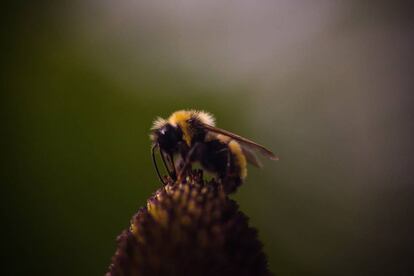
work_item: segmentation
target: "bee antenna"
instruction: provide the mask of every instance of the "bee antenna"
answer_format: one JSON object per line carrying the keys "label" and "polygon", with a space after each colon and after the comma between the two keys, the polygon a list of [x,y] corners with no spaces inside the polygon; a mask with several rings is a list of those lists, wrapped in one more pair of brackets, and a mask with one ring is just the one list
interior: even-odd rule
{"label": "bee antenna", "polygon": [[[159,144],[154,144],[152,148],[152,158],[154,166],[156,170],[158,176],[161,182],[165,185],[166,185],[166,184],[163,179],[159,171],[156,160],[155,155],[155,149],[160,147],[157,145]],[[161,151],[160,149],[161,157],[162,155]]]}

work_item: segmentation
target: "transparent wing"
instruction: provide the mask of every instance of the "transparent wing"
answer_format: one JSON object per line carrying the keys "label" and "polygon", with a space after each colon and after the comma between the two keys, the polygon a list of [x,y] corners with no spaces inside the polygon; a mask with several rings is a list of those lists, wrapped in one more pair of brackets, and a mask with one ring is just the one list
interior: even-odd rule
{"label": "transparent wing", "polygon": [[263,166],[259,159],[257,157],[255,153],[246,146],[245,146],[242,144],[240,144],[243,152],[245,156],[247,161],[251,164],[259,168],[260,168]]}
{"label": "transparent wing", "polygon": [[203,127],[212,132],[215,133],[221,134],[229,137],[239,142],[245,154],[247,151],[246,157],[248,161],[255,165],[255,163],[261,164],[260,163],[252,151],[256,151],[260,153],[264,156],[272,160],[278,160],[279,158],[272,152],[263,146],[246,138],[243,137],[226,130],[215,127],[205,124],[203,124]]}

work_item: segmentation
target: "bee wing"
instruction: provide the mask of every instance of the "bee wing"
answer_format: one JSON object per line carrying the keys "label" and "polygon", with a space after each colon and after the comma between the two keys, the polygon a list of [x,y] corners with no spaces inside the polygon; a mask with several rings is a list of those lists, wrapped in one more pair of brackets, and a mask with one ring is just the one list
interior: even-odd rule
{"label": "bee wing", "polygon": [[247,161],[251,164],[259,168],[260,168],[263,166],[259,159],[258,159],[256,155],[253,151],[243,144],[240,144],[243,152],[245,156]]}
{"label": "bee wing", "polygon": [[256,164],[260,164],[257,159],[253,152],[250,150],[253,150],[259,152],[266,157],[272,160],[278,160],[279,158],[272,152],[263,146],[243,137],[226,130],[215,127],[205,124],[203,124],[203,127],[208,130],[212,132],[224,135],[229,137],[239,142],[245,154],[247,151],[246,157],[248,161],[255,165]]}

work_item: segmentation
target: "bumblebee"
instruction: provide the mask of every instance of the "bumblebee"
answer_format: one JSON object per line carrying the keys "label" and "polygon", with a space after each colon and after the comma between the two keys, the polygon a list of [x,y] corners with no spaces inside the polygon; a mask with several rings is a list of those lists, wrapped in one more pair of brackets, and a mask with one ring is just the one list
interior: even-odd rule
{"label": "bumblebee", "polygon": [[155,150],[159,149],[162,160],[170,177],[175,180],[181,181],[193,163],[197,162],[201,164],[202,168],[216,175],[221,182],[226,193],[232,193],[240,186],[247,175],[247,163],[251,163],[257,167],[262,167],[254,152],[258,152],[272,160],[278,159],[274,153],[262,146],[250,140],[230,132],[226,130],[215,127],[215,120],[212,115],[204,111],[186,110],[175,111],[167,120],[159,117],[155,120],[152,127],[150,136],[152,143],[152,157],[158,175],[161,181],[165,184],[158,169],[155,156]]}

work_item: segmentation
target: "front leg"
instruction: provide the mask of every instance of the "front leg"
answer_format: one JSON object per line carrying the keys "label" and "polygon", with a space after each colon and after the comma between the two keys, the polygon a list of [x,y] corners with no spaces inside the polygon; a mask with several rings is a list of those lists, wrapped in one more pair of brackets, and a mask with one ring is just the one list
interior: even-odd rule
{"label": "front leg", "polygon": [[178,174],[177,181],[180,182],[184,176],[185,172],[186,172],[193,161],[194,161],[196,156],[199,152],[203,144],[199,142],[197,142],[192,146],[186,155],[184,159],[184,162]]}
{"label": "front leg", "polygon": [[174,160],[174,156],[171,152],[171,154],[169,154],[168,158],[171,165],[173,169],[172,173],[173,175],[173,179],[176,179],[177,175],[177,172]]}

